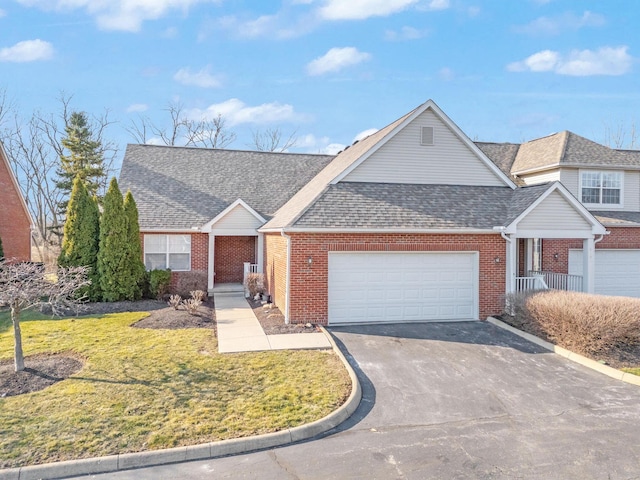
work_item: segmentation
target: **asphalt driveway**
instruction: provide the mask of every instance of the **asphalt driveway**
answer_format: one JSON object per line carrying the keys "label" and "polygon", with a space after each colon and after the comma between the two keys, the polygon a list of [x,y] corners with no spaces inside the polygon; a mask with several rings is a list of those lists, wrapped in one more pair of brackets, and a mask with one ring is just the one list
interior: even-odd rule
{"label": "asphalt driveway", "polygon": [[358,371],[363,387],[363,401],[353,417],[336,431],[325,434],[322,438],[282,448],[233,457],[117,473],[93,477],[119,479],[194,478],[323,479],[327,478],[408,479],[446,478],[627,479],[640,477],[640,388],[610,378],[568,361],[485,322],[467,322],[343,327],[330,329]]}

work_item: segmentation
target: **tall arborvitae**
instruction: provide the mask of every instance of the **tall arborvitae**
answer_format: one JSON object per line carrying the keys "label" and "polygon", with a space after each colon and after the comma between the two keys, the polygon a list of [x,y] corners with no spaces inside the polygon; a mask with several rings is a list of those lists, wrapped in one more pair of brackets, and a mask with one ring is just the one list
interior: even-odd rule
{"label": "tall arborvitae", "polygon": [[142,297],[143,289],[143,284],[145,277],[145,266],[142,260],[142,250],[140,238],[137,206],[132,194],[129,190],[124,199],[124,213],[126,220],[126,244],[127,250],[126,257],[126,266],[129,271],[127,277],[122,279],[126,284],[128,291],[127,300],[137,300]]}
{"label": "tall arborvitae", "polygon": [[103,300],[107,302],[125,300],[128,296],[127,281],[123,279],[129,274],[127,263],[128,259],[127,238],[127,222],[124,213],[123,198],[115,178],[113,178],[103,200],[103,211],[100,226],[100,235],[98,259],[98,269]]}
{"label": "tall arborvitae", "polygon": [[58,262],[61,267],[72,267],[77,266],[90,267],[88,276],[91,281],[91,285],[81,288],[78,293],[92,301],[97,301],[101,300],[99,275],[97,268],[97,260],[99,244],[99,210],[96,200],[90,196],[82,180],[79,176],[75,178],[66,214],[66,219],[64,227],[64,234],[61,251]]}
{"label": "tall arborvitae", "polygon": [[4,257],[4,253],[3,251],[2,240],[0,236],[0,259],[1,261]]}
{"label": "tall arborvitae", "polygon": [[[60,156],[60,167],[57,172],[58,178],[56,184],[66,195],[71,192],[74,179],[79,176],[87,188],[90,197],[96,196],[106,177],[102,144],[96,138],[86,114],[82,112],[72,112],[65,128],[66,136],[61,142],[69,154]],[[61,213],[66,210],[68,199],[65,194],[65,198],[60,204]]]}

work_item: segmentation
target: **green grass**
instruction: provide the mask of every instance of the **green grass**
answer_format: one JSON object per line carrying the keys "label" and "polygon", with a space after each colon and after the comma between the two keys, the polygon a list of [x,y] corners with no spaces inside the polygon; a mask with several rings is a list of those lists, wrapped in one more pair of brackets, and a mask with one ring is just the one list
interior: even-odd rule
{"label": "green grass", "polygon": [[[0,399],[0,467],[12,467],[63,460],[186,445],[271,432],[313,421],[328,414],[343,402],[350,390],[349,376],[335,354],[321,351],[281,351],[218,355],[217,339],[206,329],[158,330],[130,328],[131,324],[148,314],[142,312],[54,320],[35,313],[24,312],[21,322],[25,354],[66,352],[85,359],[84,368],[70,378],[39,392]],[[11,359],[13,354],[13,340],[8,312],[0,312],[0,359]]]}
{"label": "green grass", "polygon": [[640,368],[623,368],[622,371],[636,375],[640,376]]}

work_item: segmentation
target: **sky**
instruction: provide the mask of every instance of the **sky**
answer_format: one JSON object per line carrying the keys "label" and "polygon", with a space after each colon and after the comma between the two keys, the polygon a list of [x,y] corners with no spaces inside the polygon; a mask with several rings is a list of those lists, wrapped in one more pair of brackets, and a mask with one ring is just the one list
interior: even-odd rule
{"label": "sky", "polygon": [[207,0],[0,0],[0,87],[26,118],[35,111],[58,112],[60,92],[72,96],[71,107],[97,116],[108,110],[111,121],[107,134],[119,147],[121,158],[126,144],[136,142],[127,129],[143,116],[157,125],[169,125],[168,104],[179,104],[190,119],[205,119],[221,114],[237,139],[227,148],[250,149],[253,133],[274,129],[298,139],[291,152],[334,153],[359,138],[385,126],[430,98],[473,140],[518,143],[566,129],[603,143],[609,130],[629,131],[640,118],[640,0],[287,0],[279,1]]}

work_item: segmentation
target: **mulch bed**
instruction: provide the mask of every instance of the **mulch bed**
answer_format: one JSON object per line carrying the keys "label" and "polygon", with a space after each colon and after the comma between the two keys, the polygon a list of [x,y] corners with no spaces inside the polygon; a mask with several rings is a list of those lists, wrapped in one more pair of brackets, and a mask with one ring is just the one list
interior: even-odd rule
{"label": "mulch bed", "polygon": [[215,318],[215,307],[213,298],[209,298],[198,307],[198,311],[194,314],[189,314],[183,306],[179,306],[177,310],[164,304],[163,308],[148,310],[150,315],[133,324],[132,327],[139,328],[164,329],[203,328],[209,328],[214,330],[214,335],[217,336],[217,332]]}
{"label": "mulch bed", "polygon": [[[626,368],[636,368],[640,367],[640,345],[620,345],[618,348],[606,351],[597,352],[590,355],[584,355],[597,361],[617,369]],[[530,322],[523,321],[516,317],[508,315],[495,316],[502,321],[520,330],[527,332],[550,343],[556,343],[547,336],[543,330]]]}
{"label": "mulch bed", "polygon": [[67,378],[81,370],[84,362],[76,358],[62,354],[48,355],[43,354],[25,357],[25,371],[15,372],[13,359],[0,361],[0,398],[24,394],[41,390]]}
{"label": "mulch bed", "polygon": [[266,335],[280,334],[311,333],[320,332],[320,330],[316,325],[310,324],[285,324],[284,316],[278,308],[274,306],[264,307],[272,304],[263,304],[261,300],[256,300],[252,298],[248,298],[247,300],[259,321]]}

